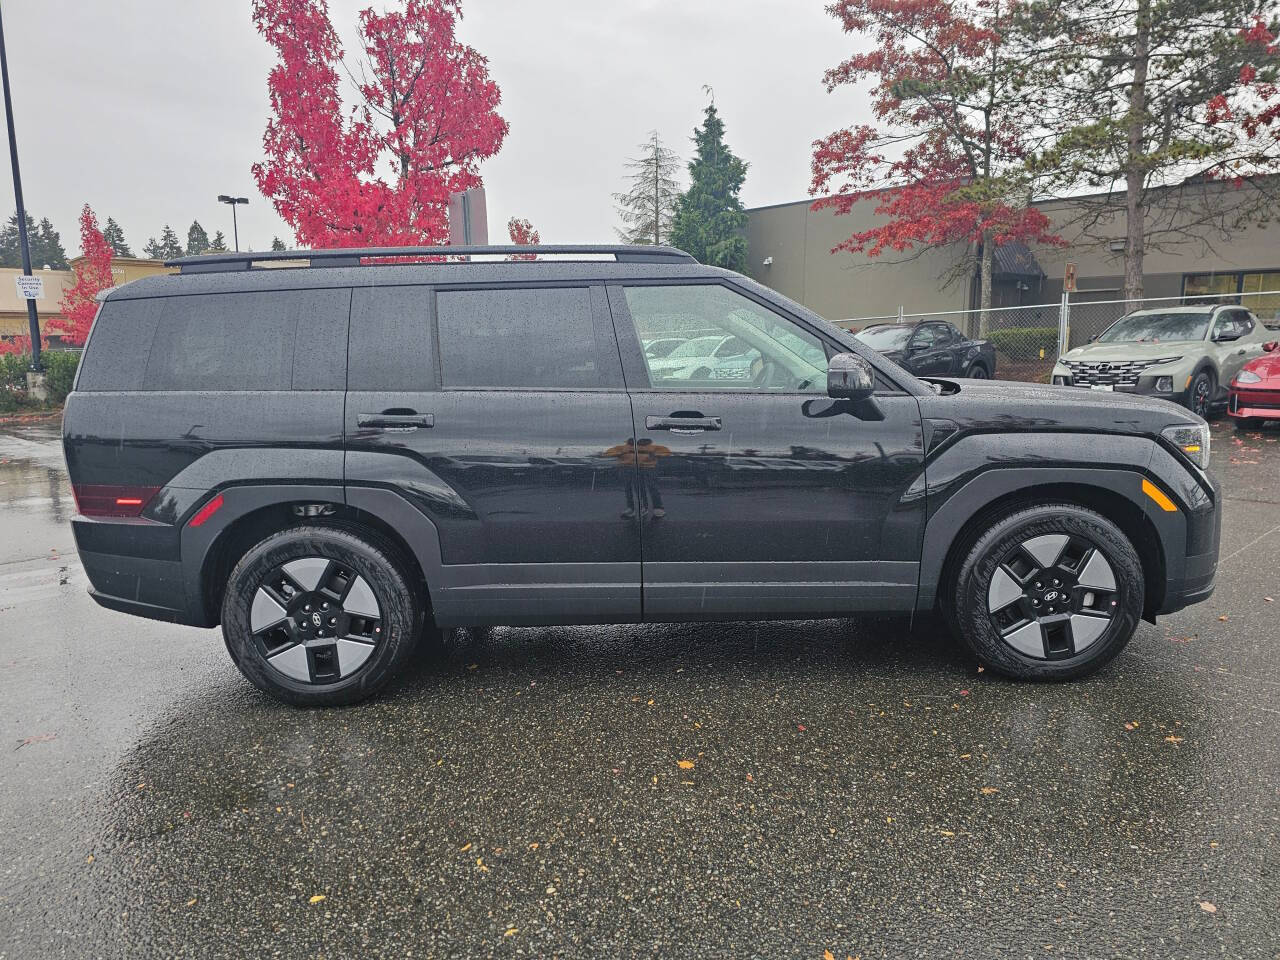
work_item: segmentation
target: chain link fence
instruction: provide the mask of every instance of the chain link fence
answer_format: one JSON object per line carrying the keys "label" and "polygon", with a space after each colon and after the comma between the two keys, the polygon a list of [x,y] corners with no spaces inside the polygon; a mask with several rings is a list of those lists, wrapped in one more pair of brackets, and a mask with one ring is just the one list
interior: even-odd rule
{"label": "chain link fence", "polygon": [[924,323],[932,321],[949,323],[966,336],[988,340],[996,350],[996,379],[1048,383],[1062,343],[1069,349],[1088,343],[1124,316],[1138,309],[1228,303],[1242,305],[1252,310],[1261,322],[1273,329],[1280,330],[1280,292],[1268,291],[1207,297],[1146,298],[1141,301],[1072,301],[1068,298],[1058,303],[992,308],[986,311],[968,310],[866,317],[842,321],[839,325],[855,332],[876,323]]}

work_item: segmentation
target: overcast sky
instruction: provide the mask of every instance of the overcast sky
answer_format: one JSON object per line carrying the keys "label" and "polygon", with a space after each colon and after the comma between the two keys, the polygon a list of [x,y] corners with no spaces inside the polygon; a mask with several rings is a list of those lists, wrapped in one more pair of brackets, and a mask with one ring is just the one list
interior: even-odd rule
{"label": "overcast sky", "polygon": [[[489,58],[511,130],[499,155],[481,168],[488,195],[490,240],[505,243],[505,222],[512,215],[530,218],[546,242],[613,242],[616,219],[611,194],[623,188],[623,163],[653,128],[687,160],[690,136],[705,103],[703,85],[713,86],[731,147],[751,164],[743,196],[748,207],[799,200],[808,196],[810,141],[867,115],[865,97],[848,89],[827,95],[821,73],[854,49],[819,0],[639,0],[619,4],[590,0],[465,0],[461,37]],[[268,111],[266,78],[274,53],[253,30],[248,0],[185,2],[141,0],[8,0],[3,9],[26,205],[34,217],[50,216],[70,253],[78,249],[77,214],[83,202],[120,222],[135,253],[168,222],[183,240],[193,218],[232,239],[230,210],[214,200],[220,192],[248,196],[249,206],[239,208],[241,245],[263,250],[277,234],[292,246],[292,236],[254,184],[249,166],[261,157],[261,138]],[[330,0],[331,16],[349,51],[358,10],[369,2]],[[0,203],[13,210],[11,179],[0,175]]]}

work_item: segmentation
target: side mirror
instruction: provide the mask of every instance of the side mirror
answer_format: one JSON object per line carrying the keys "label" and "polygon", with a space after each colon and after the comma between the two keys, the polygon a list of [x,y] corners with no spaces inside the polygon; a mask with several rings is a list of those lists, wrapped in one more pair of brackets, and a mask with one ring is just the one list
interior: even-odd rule
{"label": "side mirror", "polygon": [[852,353],[840,353],[832,356],[828,362],[828,397],[858,401],[868,399],[873,395],[875,387],[875,375],[872,367],[864,358]]}
{"label": "side mirror", "polygon": [[1263,344],[1262,349],[1266,352],[1273,352],[1280,346],[1280,342],[1274,341],[1270,341]]}

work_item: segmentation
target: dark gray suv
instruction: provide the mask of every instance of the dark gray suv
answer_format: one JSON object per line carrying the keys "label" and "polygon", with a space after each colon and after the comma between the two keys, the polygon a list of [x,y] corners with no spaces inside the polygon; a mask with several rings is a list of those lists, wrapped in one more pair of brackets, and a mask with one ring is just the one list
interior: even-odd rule
{"label": "dark gray suv", "polygon": [[[176,261],[182,273],[134,281],[105,295],[64,418],[65,452],[78,506],[74,535],[96,599],[105,608],[222,630],[232,658],[253,684],[297,705],[353,703],[387,683],[415,643],[435,643],[449,627],[847,616],[867,611],[942,612],[983,664],[1017,678],[1068,679],[1094,671],[1124,648],[1139,621],[1206,598],[1214,588],[1220,499],[1205,470],[1210,440],[1203,420],[1162,401],[1024,385],[915,377],[812,313],[748,279],[659,246],[358,250],[204,256]],[[735,337],[734,363],[665,365],[644,344]]]}

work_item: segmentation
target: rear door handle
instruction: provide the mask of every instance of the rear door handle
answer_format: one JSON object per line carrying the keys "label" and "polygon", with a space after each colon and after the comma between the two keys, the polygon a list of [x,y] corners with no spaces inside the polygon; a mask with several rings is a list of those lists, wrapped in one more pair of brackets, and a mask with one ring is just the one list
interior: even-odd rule
{"label": "rear door handle", "polygon": [[374,413],[358,413],[357,418],[357,427],[376,429],[408,431],[420,428],[430,428],[434,426],[434,416],[430,414],[396,414]]}
{"label": "rear door handle", "polygon": [[722,421],[720,417],[669,417],[647,416],[645,422],[646,428],[650,430],[668,430],[678,433],[695,433],[705,431],[717,431],[722,429]]}

